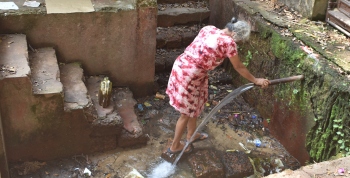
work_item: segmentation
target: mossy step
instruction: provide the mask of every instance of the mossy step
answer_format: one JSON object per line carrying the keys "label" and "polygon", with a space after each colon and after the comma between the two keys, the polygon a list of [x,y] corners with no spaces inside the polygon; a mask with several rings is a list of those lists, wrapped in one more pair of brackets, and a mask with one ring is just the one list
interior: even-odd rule
{"label": "mossy step", "polygon": [[202,26],[198,25],[194,25],[190,26],[175,26],[167,28],[162,27],[158,27],[157,30],[157,38],[156,36],[157,44],[157,48],[175,49],[179,48],[186,47],[192,42],[197,35],[199,31]]}
{"label": "mossy step", "polygon": [[183,53],[184,49],[185,48],[181,48],[177,49],[157,49],[156,53],[155,66],[155,72],[157,73],[166,72],[170,72],[172,68],[173,64],[177,57]]}
{"label": "mossy step", "polygon": [[166,9],[163,11],[158,11],[157,22],[157,26],[160,27],[170,27],[175,25],[188,24],[193,23],[200,24],[208,20],[210,15],[210,10],[207,8],[168,8],[170,9]]}
{"label": "mossy step", "polygon": [[83,81],[84,80],[83,71],[80,64],[78,63],[71,63],[67,64],[62,64],[60,65],[61,81],[63,85],[64,95],[64,110],[67,111],[71,110],[82,109],[88,107],[91,103],[90,99],[87,92],[87,89]]}
{"label": "mossy step", "polygon": [[11,78],[26,77],[30,75],[30,69],[28,61],[28,57],[27,44],[26,36],[23,34],[2,34],[4,35],[0,35],[0,80],[4,79],[5,78]]}
{"label": "mossy step", "polygon": [[29,52],[29,58],[31,70],[32,71],[31,76],[32,85],[34,94],[49,94],[62,93],[63,91],[63,86],[61,82],[60,81],[60,74],[56,56],[55,51],[53,48],[41,48],[34,51]]}

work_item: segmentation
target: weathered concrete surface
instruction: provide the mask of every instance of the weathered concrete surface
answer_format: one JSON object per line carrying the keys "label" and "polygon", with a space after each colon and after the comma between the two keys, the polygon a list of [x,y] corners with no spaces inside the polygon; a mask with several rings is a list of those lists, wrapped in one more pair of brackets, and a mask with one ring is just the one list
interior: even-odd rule
{"label": "weathered concrete surface", "polygon": [[26,36],[22,34],[10,34],[8,35],[0,35],[0,52],[1,56],[0,61],[0,80],[4,79],[5,78],[10,78],[25,77],[30,74],[30,69],[28,61],[28,57],[27,46]]}
{"label": "weathered concrete surface", "polygon": [[[249,21],[252,25],[253,33],[249,42],[240,45],[240,56],[242,61],[248,63],[248,68],[255,76],[273,79],[301,74],[305,75],[305,80],[271,87],[265,90],[254,88],[244,94],[245,99],[262,114],[265,119],[265,123],[269,128],[274,136],[285,146],[287,150],[303,164],[310,160],[323,161],[340,152],[346,153],[348,144],[342,144],[345,138],[343,133],[347,133],[344,127],[339,128],[338,122],[343,123],[348,123],[348,112],[350,92],[348,85],[349,81],[349,60],[350,50],[336,50],[337,42],[329,43],[325,46],[321,46],[317,41],[317,36],[302,32],[303,27],[310,29],[316,29],[312,23],[307,24],[303,21],[299,21],[293,24],[289,24],[292,36],[282,35],[283,28],[291,21],[282,17],[276,20],[274,14],[270,16],[268,11],[261,13],[263,5],[261,1],[237,1],[210,1],[211,12],[210,23],[222,27],[233,16]],[[321,55],[316,59],[309,58],[307,53],[299,48],[305,43]],[[235,85],[240,86],[248,82],[233,71]],[[294,34],[299,42],[293,41]],[[280,21],[288,23],[280,26]],[[332,34],[334,30],[330,29],[328,33]],[[312,31],[316,34],[323,32]]]}
{"label": "weathered concrete surface", "polygon": [[[104,118],[96,117],[93,106],[89,105],[90,101],[83,80],[83,72],[78,63],[74,63],[61,66],[62,72],[61,78],[64,85],[69,91],[65,92],[67,102],[74,103],[82,107],[74,107],[75,110],[64,111],[64,101],[62,93],[39,95],[35,95],[32,90],[32,82],[30,78],[30,70],[19,71],[15,73],[11,73],[0,80],[0,111],[2,116],[3,130],[7,153],[7,158],[9,162],[33,160],[50,160],[82,153],[90,153],[115,149],[117,146],[117,137],[120,135],[122,122],[120,116],[113,113]],[[22,64],[28,64],[26,56],[27,52],[25,37],[20,43],[13,38],[12,41],[2,40],[3,45],[7,50],[1,55],[1,59],[23,59]],[[12,50],[11,45],[18,45],[23,47]],[[22,68],[29,69],[29,66]],[[12,51],[14,53],[7,53]],[[23,69],[19,67],[16,69]],[[52,72],[57,73],[57,71]]]}
{"label": "weathered concrete surface", "polygon": [[278,0],[276,1],[285,4],[289,7],[294,9],[301,13],[304,16],[302,17],[308,18],[314,20],[319,20],[324,21],[326,17],[326,12],[328,4],[328,0],[302,0],[304,1],[298,0]]}
{"label": "weathered concrete surface", "polygon": [[91,103],[91,101],[88,95],[87,87],[85,86],[83,69],[81,68],[81,64],[77,63],[70,63],[68,64],[61,64],[60,67],[60,77],[64,87],[64,110],[67,111],[78,109],[82,109],[89,106]]}
{"label": "weathered concrete surface", "polygon": [[33,86],[33,93],[36,94],[53,94],[62,93],[63,91],[63,87],[61,82],[60,81],[60,73],[55,52],[53,48],[41,48],[33,52],[32,50],[29,54],[29,60],[31,68],[31,79]]}
{"label": "weathered concrete surface", "polygon": [[94,2],[96,12],[90,13],[52,14],[47,14],[44,7],[28,9],[22,7],[24,0],[17,0],[16,3],[19,4],[20,10],[16,11],[0,11],[0,33],[23,33],[27,35],[28,43],[34,48],[53,46],[56,50],[59,62],[81,62],[86,75],[99,75],[104,74],[109,76],[112,82],[119,86],[129,86],[135,94],[135,97],[147,95],[152,93],[154,74],[154,68],[156,25],[157,14],[156,3],[151,0],[145,1],[138,1],[139,4],[119,5],[113,1]]}

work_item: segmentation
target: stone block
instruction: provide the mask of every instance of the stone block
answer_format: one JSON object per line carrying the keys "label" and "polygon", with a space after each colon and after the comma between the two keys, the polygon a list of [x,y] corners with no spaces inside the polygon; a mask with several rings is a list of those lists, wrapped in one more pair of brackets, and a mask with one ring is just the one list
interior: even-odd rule
{"label": "stone block", "polygon": [[236,151],[234,152],[226,152],[223,157],[223,163],[225,168],[226,176],[228,178],[240,178],[250,176],[250,175],[254,174],[254,170],[253,166],[250,161],[248,157],[244,152]]}
{"label": "stone block", "polygon": [[189,156],[188,160],[190,165],[192,169],[192,171],[196,178],[213,177],[224,177],[224,169],[223,165],[217,155],[213,150],[199,150]]}
{"label": "stone block", "polygon": [[119,138],[118,139],[118,146],[123,147],[128,147],[138,145],[146,145],[149,138],[144,134],[142,132],[140,133],[133,134],[123,129],[121,134]]}
{"label": "stone block", "polygon": [[177,157],[179,155],[177,154],[172,154],[168,153],[167,149],[168,151],[168,149],[172,144],[172,139],[168,139],[167,143],[165,147],[162,152],[161,157],[165,160],[171,163],[173,163]]}
{"label": "stone block", "polygon": [[108,136],[94,137],[90,137],[91,141],[91,151],[94,152],[99,152],[108,150],[112,150],[116,148],[117,147],[116,140],[115,142],[116,136],[114,135],[110,135]]}

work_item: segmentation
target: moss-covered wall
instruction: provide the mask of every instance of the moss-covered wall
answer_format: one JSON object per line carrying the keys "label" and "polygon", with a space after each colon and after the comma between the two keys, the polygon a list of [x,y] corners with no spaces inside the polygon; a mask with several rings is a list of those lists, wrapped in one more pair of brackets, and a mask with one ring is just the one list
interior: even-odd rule
{"label": "moss-covered wall", "polygon": [[[252,73],[257,77],[262,77],[270,79],[274,79],[303,74],[305,78],[303,81],[299,81],[271,86],[267,89],[261,89],[257,87],[243,94],[248,103],[255,107],[263,117],[272,134],[285,146],[287,150],[303,164],[309,161],[322,161],[326,160],[340,152],[349,153],[349,131],[349,118],[350,92],[348,79],[337,72],[336,67],[327,59],[320,57],[318,62],[308,57],[300,48],[300,43],[291,37],[283,36],[251,9],[240,5],[234,1],[227,0],[222,2],[211,1],[211,9],[220,12],[227,12],[223,17],[228,17],[235,16],[248,21],[252,24],[254,30],[249,41],[244,43],[239,44],[239,54],[242,61]],[[235,86],[240,86],[248,82],[232,69],[230,63],[225,64],[232,72]],[[212,17],[211,23],[215,25],[220,26],[229,20],[229,18],[219,20]]]}
{"label": "moss-covered wall", "polygon": [[0,177],[9,177],[9,173],[7,160],[5,147],[3,134],[3,130],[1,118],[1,112],[0,114]]}

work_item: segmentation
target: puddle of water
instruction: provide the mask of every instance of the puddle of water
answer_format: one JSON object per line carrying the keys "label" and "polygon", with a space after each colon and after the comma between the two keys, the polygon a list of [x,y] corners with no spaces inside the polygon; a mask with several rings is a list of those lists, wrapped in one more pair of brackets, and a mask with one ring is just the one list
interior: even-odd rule
{"label": "puddle of water", "polygon": [[172,164],[171,163],[166,161],[162,161],[157,165],[147,177],[152,178],[167,178],[174,174],[176,170],[176,166]]}

